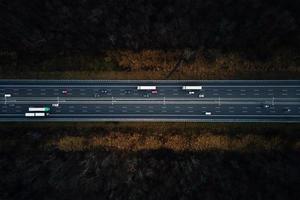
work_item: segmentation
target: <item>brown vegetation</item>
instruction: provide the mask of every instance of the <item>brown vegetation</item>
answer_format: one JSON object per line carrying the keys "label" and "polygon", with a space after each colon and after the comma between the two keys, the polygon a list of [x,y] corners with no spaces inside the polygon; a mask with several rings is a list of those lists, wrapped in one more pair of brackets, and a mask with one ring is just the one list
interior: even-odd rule
{"label": "brown vegetation", "polygon": [[[50,142],[52,146],[56,147],[62,151],[70,152],[71,151],[88,151],[98,149],[112,150],[131,151],[137,152],[138,151],[151,150],[168,149],[176,152],[191,151],[199,152],[216,150],[221,151],[236,151],[241,152],[262,151],[281,150],[287,146],[287,141],[277,136],[267,138],[262,136],[246,134],[247,135],[240,135],[232,138],[226,135],[202,134],[201,135],[187,136],[177,134],[175,135],[167,135],[163,136],[136,134],[123,134],[119,132],[115,133],[112,133],[106,136],[96,136],[92,137],[76,136],[64,136],[55,141]],[[299,149],[299,145],[297,143],[289,144],[289,148],[295,150]]]}
{"label": "brown vegetation", "polygon": [[[14,58],[9,63],[3,64],[0,69],[0,78],[29,78],[52,79],[166,79],[167,75],[171,72],[177,63],[182,57],[184,50],[165,51],[159,50],[144,50],[139,52],[135,52],[127,50],[115,50],[113,51],[108,51],[98,55],[88,56],[90,55],[58,56],[47,58],[34,64]],[[206,51],[196,50],[192,58],[183,62],[179,67],[170,77],[170,79],[297,79],[300,75],[299,59],[297,55],[290,52],[279,52],[269,59],[262,61],[248,59],[237,53],[221,53],[215,50]],[[18,65],[13,64],[18,62]]]}

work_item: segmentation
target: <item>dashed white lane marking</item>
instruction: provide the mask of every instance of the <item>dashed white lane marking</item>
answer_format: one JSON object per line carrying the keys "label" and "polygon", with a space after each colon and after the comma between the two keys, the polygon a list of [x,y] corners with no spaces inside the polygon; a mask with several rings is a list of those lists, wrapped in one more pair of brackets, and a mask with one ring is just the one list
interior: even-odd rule
{"label": "dashed white lane marking", "polygon": [[222,112],[219,110],[214,111],[217,113],[218,113]]}
{"label": "dashed white lane marking", "polygon": [[256,113],[261,113],[261,111],[259,110],[257,110]]}
{"label": "dashed white lane marking", "polygon": [[227,95],[232,95],[232,93],[227,93]]}
{"label": "dashed white lane marking", "polygon": [[134,111],[138,113],[142,111],[139,110]]}
{"label": "dashed white lane marking", "polygon": [[202,109],[206,109],[208,107],[202,107]]}
{"label": "dashed white lane marking", "polygon": [[226,91],[231,92],[233,90],[231,89],[226,89]]}
{"label": "dashed white lane marking", "polygon": [[174,112],[178,113],[181,111],[177,110]]}
{"label": "dashed white lane marking", "polygon": [[266,94],[268,95],[272,95],[273,96],[275,94],[271,93]]}
{"label": "dashed white lane marking", "polygon": [[247,113],[248,111],[247,110],[243,110],[242,113]]}
{"label": "dashed white lane marking", "polygon": [[258,96],[260,94],[258,93],[254,93],[255,96]]}
{"label": "dashed white lane marking", "polygon": [[187,111],[190,113],[191,113],[195,112],[192,110]]}
{"label": "dashed white lane marking", "polygon": [[248,107],[242,107],[242,109],[248,109]]}
{"label": "dashed white lane marking", "polygon": [[213,95],[220,95],[217,93],[213,93]]}
{"label": "dashed white lane marking", "polygon": [[114,110],[109,110],[109,112],[114,112]]}
{"label": "dashed white lane marking", "polygon": [[174,93],[175,96],[180,95],[178,93]]}
{"label": "dashed white lane marking", "polygon": [[234,107],[230,106],[229,105],[229,109],[234,109]]}
{"label": "dashed white lane marking", "polygon": [[287,96],[287,94],[286,93],[282,93],[283,96]]}
{"label": "dashed white lane marking", "polygon": [[245,96],[246,94],[245,93],[241,93],[240,95]]}

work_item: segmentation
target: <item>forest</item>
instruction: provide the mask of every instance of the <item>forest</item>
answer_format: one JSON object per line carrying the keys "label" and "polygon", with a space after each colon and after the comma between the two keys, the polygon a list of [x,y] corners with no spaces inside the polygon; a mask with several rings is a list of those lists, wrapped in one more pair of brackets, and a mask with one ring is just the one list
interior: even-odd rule
{"label": "forest", "polygon": [[[294,0],[96,0],[2,0],[0,4],[0,78],[61,79],[262,79],[300,79],[300,1]],[[182,200],[195,199],[238,199],[250,199],[297,200],[300,195],[300,149],[300,124],[274,124],[258,123],[252,124],[192,123],[110,123],[0,123],[0,199],[6,200],[15,199],[118,199],[122,200],[155,199],[178,199]]]}

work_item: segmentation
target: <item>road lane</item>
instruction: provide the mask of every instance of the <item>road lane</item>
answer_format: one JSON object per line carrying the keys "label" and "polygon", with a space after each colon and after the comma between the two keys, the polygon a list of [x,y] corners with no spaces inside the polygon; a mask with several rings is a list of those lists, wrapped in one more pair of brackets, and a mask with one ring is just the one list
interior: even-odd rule
{"label": "road lane", "polygon": [[[272,122],[300,122],[300,81],[59,81],[36,81],[14,80],[0,80],[0,121],[7,121],[126,121],[185,121],[234,122],[238,121],[245,122],[267,121]],[[25,118],[25,114],[29,107],[50,107],[49,115],[45,117]],[[140,85],[156,85],[158,94],[154,94],[150,91],[140,91],[136,89]],[[183,90],[181,86],[193,85],[202,86],[202,90],[192,90],[194,94],[189,94],[189,91]],[[4,97],[5,94],[11,94],[11,97]],[[206,111],[212,115],[205,115]],[[52,106],[58,103],[58,107]]]}

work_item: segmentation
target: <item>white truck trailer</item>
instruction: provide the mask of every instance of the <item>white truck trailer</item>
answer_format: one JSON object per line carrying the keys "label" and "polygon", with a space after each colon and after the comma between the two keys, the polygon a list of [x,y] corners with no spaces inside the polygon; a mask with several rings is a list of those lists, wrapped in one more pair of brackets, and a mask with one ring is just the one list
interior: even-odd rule
{"label": "white truck trailer", "polygon": [[37,113],[25,113],[25,117],[44,117],[47,115],[44,113],[39,112]]}
{"label": "white truck trailer", "polygon": [[156,86],[137,86],[137,90],[156,90]]}
{"label": "white truck trailer", "polygon": [[183,86],[182,89],[185,90],[202,90],[202,86]]}
{"label": "white truck trailer", "polygon": [[48,107],[29,107],[29,111],[32,112],[49,112],[50,110],[50,108]]}

